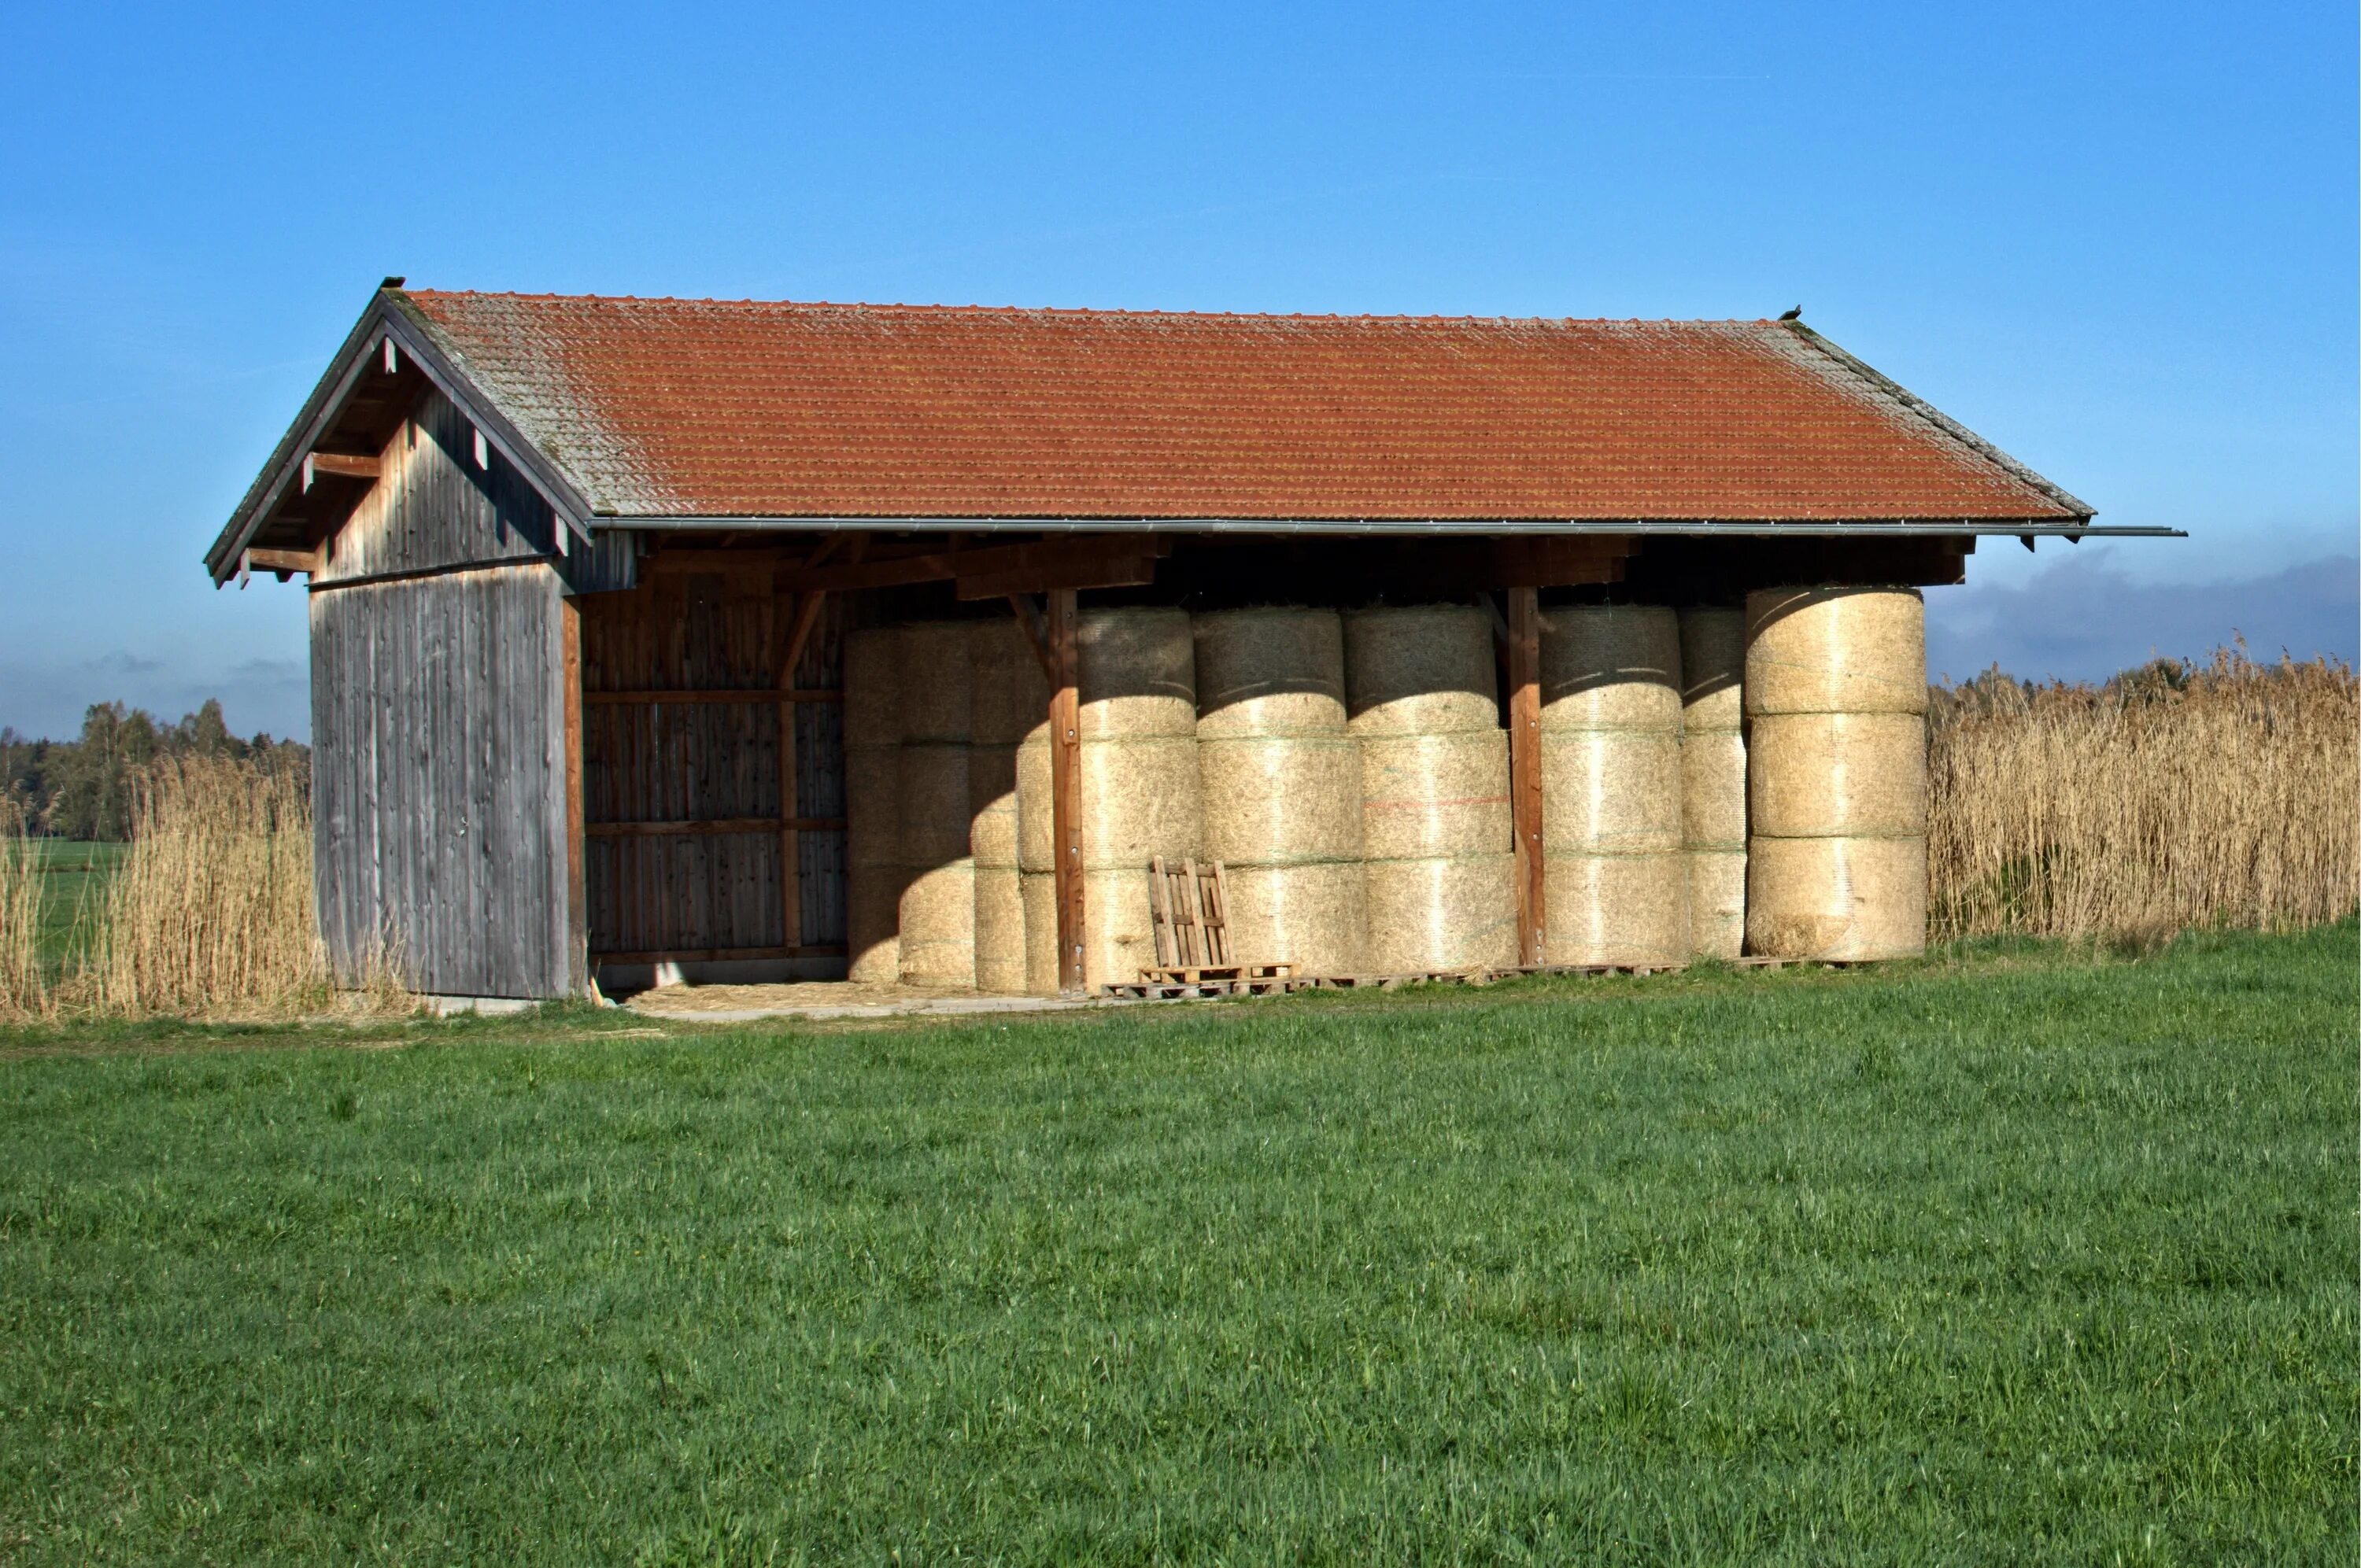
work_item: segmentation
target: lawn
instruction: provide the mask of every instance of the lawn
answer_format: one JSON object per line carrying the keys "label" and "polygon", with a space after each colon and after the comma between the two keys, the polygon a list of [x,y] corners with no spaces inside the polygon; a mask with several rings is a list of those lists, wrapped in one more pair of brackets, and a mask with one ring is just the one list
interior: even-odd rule
{"label": "lawn", "polygon": [[21,1563],[330,1561],[1517,1563],[2350,1563],[2355,1552],[2356,932],[2351,923],[2296,937],[2202,936],[2145,960],[1992,946],[1876,972],[1722,973],[1178,1007],[969,1025],[693,1028],[576,1009],[530,1019],[273,1030],[103,1026],[0,1034],[0,1557]]}

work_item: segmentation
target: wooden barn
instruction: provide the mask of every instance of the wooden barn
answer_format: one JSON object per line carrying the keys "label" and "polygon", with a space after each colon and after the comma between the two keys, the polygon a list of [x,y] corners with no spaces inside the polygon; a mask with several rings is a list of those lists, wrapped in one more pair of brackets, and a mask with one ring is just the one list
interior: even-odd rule
{"label": "wooden barn", "polygon": [[859,977],[1006,991],[1078,991],[1186,959],[1373,973],[1537,963],[1678,963],[1696,954],[1882,957],[1924,941],[1924,660],[1918,588],[1960,582],[1979,537],[2158,532],[2095,529],[2091,510],[1794,320],[1657,322],[1272,316],[555,297],[415,291],[386,280],[205,558],[214,582],[302,575],[309,586],[318,915],[331,959],[348,975],[385,954],[424,992],[548,998],[670,978]]}

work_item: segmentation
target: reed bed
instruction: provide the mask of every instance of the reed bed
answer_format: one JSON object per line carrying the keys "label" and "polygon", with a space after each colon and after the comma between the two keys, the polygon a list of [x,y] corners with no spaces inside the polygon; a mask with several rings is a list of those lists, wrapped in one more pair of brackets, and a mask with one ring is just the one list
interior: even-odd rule
{"label": "reed bed", "polygon": [[25,813],[11,801],[0,800],[0,1018],[19,1019],[46,1016],[53,1010],[53,1000],[44,970],[40,935],[43,876],[37,845],[29,836]]}
{"label": "reed bed", "polygon": [[2117,941],[2151,939],[2209,925],[2280,930],[2342,917],[2361,902],[2361,835],[2356,835],[2356,790],[2361,788],[2361,689],[2349,667],[2333,661],[2257,663],[2240,650],[2220,650],[2202,666],[2162,661],[2099,685],[2018,684],[1995,671],[1963,685],[1935,687],[1929,713],[1929,859],[1932,933],[1939,938],[2011,934]]}
{"label": "reed bed", "polygon": [[[218,758],[182,757],[159,760],[134,778],[132,849],[107,888],[80,971],[64,987],[68,1003],[113,1014],[271,1015],[317,1009],[329,1001],[331,983],[314,928],[309,781],[299,773]],[[369,991],[386,990],[390,974],[370,976]]]}

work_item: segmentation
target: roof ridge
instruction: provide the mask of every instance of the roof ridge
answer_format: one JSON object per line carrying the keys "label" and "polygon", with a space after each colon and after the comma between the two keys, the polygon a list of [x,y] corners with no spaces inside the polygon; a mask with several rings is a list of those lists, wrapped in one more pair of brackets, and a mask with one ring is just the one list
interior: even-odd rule
{"label": "roof ridge", "polygon": [[855,311],[939,314],[1159,318],[1235,321],[1288,321],[1684,327],[1775,327],[1782,324],[1768,318],[1726,317],[1609,317],[1379,313],[1208,311],[1077,306],[736,298],[405,288],[390,291],[429,300],[500,300],[556,303],[687,305],[801,311]]}

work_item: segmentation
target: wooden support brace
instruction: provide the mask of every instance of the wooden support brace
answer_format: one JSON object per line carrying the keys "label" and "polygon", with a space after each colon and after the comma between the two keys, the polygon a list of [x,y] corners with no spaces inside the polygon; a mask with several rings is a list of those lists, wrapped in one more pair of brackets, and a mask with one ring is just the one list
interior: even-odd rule
{"label": "wooden support brace", "polygon": [[1083,958],[1086,924],[1082,822],[1082,775],[1079,737],[1078,648],[1078,596],[1073,589],[1059,589],[1049,593],[1049,640],[1052,668],[1049,719],[1051,741],[1053,830],[1056,858],[1053,872],[1057,919],[1060,990],[1066,993],[1081,993],[1085,984]]}
{"label": "wooden support brace", "polygon": [[1006,597],[1016,616],[1017,623],[1041,667],[1045,678],[1053,688],[1059,684],[1057,668],[1049,645],[1045,613],[1038,600],[1027,595],[1011,594]]}
{"label": "wooden support brace", "polygon": [[319,552],[315,550],[291,550],[253,546],[246,552],[246,564],[253,569],[274,571],[283,578],[293,572],[314,573],[319,567]]}
{"label": "wooden support brace", "polygon": [[1540,621],[1537,588],[1523,587],[1508,588],[1509,719],[1510,750],[1510,805],[1516,859],[1519,962],[1533,965],[1546,960],[1541,730],[1539,726]]}
{"label": "wooden support brace", "polygon": [[318,476],[324,476],[359,478],[374,482],[380,475],[380,460],[375,456],[313,452],[305,455],[301,480],[301,491],[308,493]]}

